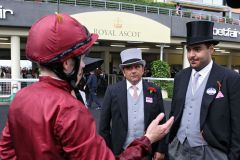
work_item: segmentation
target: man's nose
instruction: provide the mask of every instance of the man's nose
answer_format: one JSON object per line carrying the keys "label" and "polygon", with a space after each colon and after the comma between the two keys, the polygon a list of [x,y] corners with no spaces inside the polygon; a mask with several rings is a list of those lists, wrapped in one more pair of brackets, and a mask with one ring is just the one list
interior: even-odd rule
{"label": "man's nose", "polygon": [[194,57],[196,55],[194,51],[195,50],[189,50],[188,53],[189,57]]}
{"label": "man's nose", "polygon": [[133,66],[131,68],[131,72],[135,72],[137,69],[137,67]]}

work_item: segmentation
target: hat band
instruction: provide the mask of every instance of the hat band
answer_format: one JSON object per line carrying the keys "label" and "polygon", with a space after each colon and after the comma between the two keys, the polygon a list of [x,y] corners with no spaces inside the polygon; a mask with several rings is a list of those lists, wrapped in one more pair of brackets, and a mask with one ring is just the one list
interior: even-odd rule
{"label": "hat band", "polygon": [[88,37],[84,40],[78,43],[69,49],[66,50],[59,54],[55,57],[49,61],[48,60],[47,64],[49,63],[53,63],[59,61],[61,59],[62,59],[67,56],[72,52],[77,49],[88,43],[92,40],[91,36],[86,28],[84,27],[86,31],[86,33]]}
{"label": "hat band", "polygon": [[48,62],[46,63],[51,63],[56,62],[61,59],[65,57],[75,50],[81,47],[91,41],[91,37],[88,37],[87,39],[81,42],[76,44],[76,45],[71,48],[64,51],[52,59]]}
{"label": "hat band", "polygon": [[199,42],[204,41],[202,42],[207,41],[215,41],[217,40],[213,39],[214,38],[209,36],[207,37],[188,37],[187,40],[188,43],[192,43]]}
{"label": "hat band", "polygon": [[136,62],[142,60],[140,59],[134,58],[136,59],[131,59],[123,62],[122,64],[126,64]]}

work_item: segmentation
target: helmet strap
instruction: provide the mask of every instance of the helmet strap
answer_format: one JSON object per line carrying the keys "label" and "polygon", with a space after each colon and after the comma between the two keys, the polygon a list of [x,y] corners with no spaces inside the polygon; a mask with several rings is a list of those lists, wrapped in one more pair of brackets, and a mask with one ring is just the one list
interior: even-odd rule
{"label": "helmet strap", "polygon": [[79,57],[82,57],[80,56],[78,57],[74,57],[75,63],[73,70],[69,73],[67,74],[63,71],[64,70],[63,65],[63,63],[61,62],[54,63],[40,64],[42,65],[55,73],[59,78],[68,82],[72,89],[77,88],[77,85],[76,85],[78,70],[79,72],[80,61]]}

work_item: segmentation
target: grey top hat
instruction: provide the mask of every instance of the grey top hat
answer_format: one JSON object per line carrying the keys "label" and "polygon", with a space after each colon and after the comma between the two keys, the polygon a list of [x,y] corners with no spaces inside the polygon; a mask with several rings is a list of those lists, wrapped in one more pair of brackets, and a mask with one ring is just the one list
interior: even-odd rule
{"label": "grey top hat", "polygon": [[134,64],[140,64],[144,66],[145,66],[146,63],[145,60],[142,60],[142,53],[140,49],[136,48],[130,48],[132,49],[128,49],[124,50],[120,53],[122,64],[119,65],[119,68],[122,69],[125,67],[123,66],[128,66]]}

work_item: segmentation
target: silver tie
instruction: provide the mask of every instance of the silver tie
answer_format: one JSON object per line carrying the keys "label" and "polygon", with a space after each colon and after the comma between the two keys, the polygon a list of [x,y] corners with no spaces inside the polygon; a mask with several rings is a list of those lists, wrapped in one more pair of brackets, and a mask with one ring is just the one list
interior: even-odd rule
{"label": "silver tie", "polygon": [[192,84],[192,89],[193,95],[194,95],[198,88],[198,80],[201,75],[197,72],[196,72],[193,77]]}

